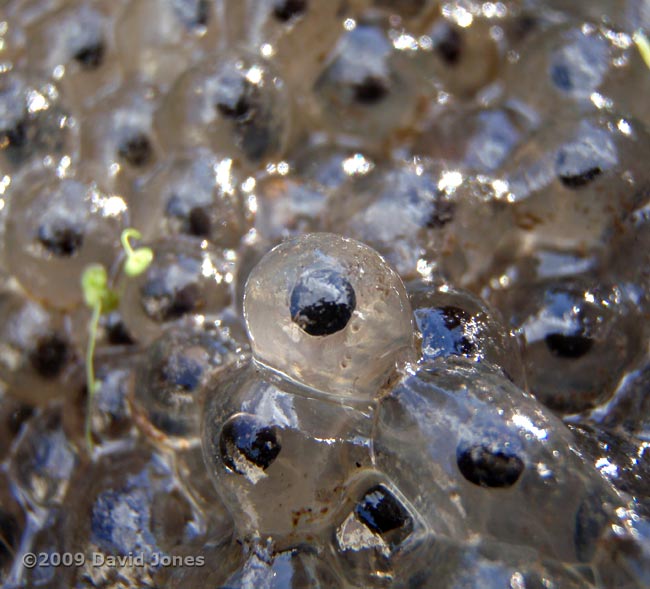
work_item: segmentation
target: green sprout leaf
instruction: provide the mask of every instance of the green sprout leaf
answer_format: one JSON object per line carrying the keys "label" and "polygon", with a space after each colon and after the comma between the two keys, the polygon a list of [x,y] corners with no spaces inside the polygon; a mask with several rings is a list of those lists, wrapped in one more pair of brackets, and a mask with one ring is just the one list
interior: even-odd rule
{"label": "green sprout leaf", "polygon": [[102,313],[106,313],[115,309],[119,302],[119,298],[116,292],[112,291],[108,286],[107,271],[102,265],[94,264],[87,267],[82,276],[81,282],[84,300],[87,306],[91,308],[100,307]]}
{"label": "green sprout leaf", "polygon": [[83,273],[81,281],[84,300],[87,306],[94,307],[101,304],[106,295],[108,288],[107,272],[103,266],[95,264],[87,267]]}
{"label": "green sprout leaf", "polygon": [[131,228],[126,228],[121,235],[121,242],[127,258],[124,267],[126,275],[130,277],[136,277],[143,273],[150,265],[153,260],[154,255],[152,250],[146,247],[142,247],[134,250],[129,239],[141,239],[141,233],[135,229]]}
{"label": "green sprout leaf", "polygon": [[145,272],[152,262],[154,256],[153,252],[150,248],[145,247],[132,251],[131,255],[128,255],[124,266],[125,273],[130,277],[135,277]]}

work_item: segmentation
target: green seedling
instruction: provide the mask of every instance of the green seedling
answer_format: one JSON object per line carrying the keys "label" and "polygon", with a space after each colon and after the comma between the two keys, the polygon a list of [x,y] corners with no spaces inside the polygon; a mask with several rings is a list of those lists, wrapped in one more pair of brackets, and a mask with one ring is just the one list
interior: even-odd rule
{"label": "green seedling", "polygon": [[[93,448],[91,429],[91,412],[93,398],[101,383],[95,379],[94,366],[94,358],[96,343],[101,315],[113,311],[119,305],[119,294],[109,287],[107,271],[102,265],[92,264],[85,269],[81,281],[84,302],[93,312],[88,326],[89,334],[89,340],[85,358],[88,399],[85,427],[85,439],[90,452]],[[126,256],[124,271],[128,277],[136,277],[146,271],[153,260],[153,252],[150,248],[142,247],[134,250],[129,239],[141,239],[141,234],[133,228],[127,228],[122,232],[120,240]]]}

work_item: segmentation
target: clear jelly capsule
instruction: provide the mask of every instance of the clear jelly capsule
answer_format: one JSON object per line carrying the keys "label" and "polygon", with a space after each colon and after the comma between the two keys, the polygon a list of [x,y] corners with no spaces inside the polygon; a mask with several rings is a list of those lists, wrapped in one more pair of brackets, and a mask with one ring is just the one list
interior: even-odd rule
{"label": "clear jelly capsule", "polygon": [[291,87],[303,92],[308,89],[322,67],[323,56],[335,43],[343,31],[342,22],[346,7],[344,0],[332,0],[328,2],[321,2],[314,0],[245,0],[240,3],[237,25],[241,28],[240,36],[246,46],[268,58],[272,58],[284,78]]}
{"label": "clear jelly capsule", "polygon": [[37,416],[31,421],[15,447],[11,463],[10,472],[34,508],[58,506],[62,504],[68,491],[70,481],[78,462],[77,451],[69,440],[63,427],[63,418],[60,409],[46,410],[42,414]]}
{"label": "clear jelly capsule", "polygon": [[306,386],[341,399],[372,399],[395,371],[396,365],[412,347],[413,329],[408,297],[398,276],[374,250],[356,241],[325,233],[317,233],[304,236],[285,242],[268,253],[251,272],[247,281],[244,302],[244,313],[254,356],[257,361]]}
{"label": "clear jelly capsule", "polygon": [[450,166],[454,164],[475,173],[489,174],[498,170],[508,159],[517,146],[524,141],[538,123],[522,105],[512,103],[488,108],[463,105],[452,106],[442,112],[436,113],[432,120],[420,134],[411,150],[416,155],[446,161]]}
{"label": "clear jelly capsule", "polygon": [[638,96],[647,94],[650,90],[647,66],[631,35],[616,32],[588,23],[555,26],[541,35],[535,36],[520,48],[520,56],[503,71],[508,95],[516,97],[545,118],[553,118],[560,108],[576,111],[586,112],[604,108],[613,109],[646,122],[650,121],[650,110],[645,102],[637,100]]}
{"label": "clear jelly capsule", "polygon": [[33,166],[57,168],[62,165],[62,172],[77,162],[79,146],[78,124],[70,110],[66,106],[60,95],[59,89],[49,81],[19,70],[8,69],[0,72],[0,174],[8,176],[10,180],[12,175]]}
{"label": "clear jelly capsule", "polygon": [[647,168],[642,163],[650,154],[650,138],[642,125],[633,120],[614,114],[599,113],[581,118],[565,114],[559,115],[551,124],[545,125],[527,141],[521,144],[503,166],[499,174],[504,184],[504,199],[511,203],[512,224],[520,229],[529,248],[551,248],[589,252],[602,247],[604,242],[619,223],[644,200],[644,190],[649,181]]}
{"label": "clear jelly capsule", "polygon": [[121,72],[114,57],[114,44],[112,34],[112,22],[110,12],[101,6],[94,6],[89,3],[67,4],[55,13],[49,13],[26,29],[26,37],[29,41],[26,48],[27,62],[30,68],[44,72],[58,81],[67,100],[80,107],[91,103],[113,86],[118,85],[121,81]]}
{"label": "clear jelly capsule", "polygon": [[[247,185],[248,203],[256,208],[254,228],[258,236],[268,244],[275,244],[281,240],[306,233],[325,230],[324,218],[328,207],[328,199],[335,190],[352,179],[364,176],[374,169],[375,163],[371,158],[358,150],[342,144],[317,141],[306,148],[296,146],[287,156],[287,162],[282,162],[273,169],[271,173],[258,180],[249,190]],[[258,240],[257,247],[262,245]]]}
{"label": "clear jelly capsule", "polygon": [[345,32],[328,57],[327,66],[316,81],[313,91],[321,125],[331,134],[348,133],[365,143],[385,139],[398,130],[408,125],[413,115],[418,95],[418,87],[408,61],[394,49],[388,37],[380,26],[359,23]]}
{"label": "clear jelly capsule", "polygon": [[638,313],[619,287],[607,285],[592,275],[542,279],[532,283],[524,281],[500,292],[494,292],[493,302],[501,311],[513,329],[517,330],[524,338],[523,357],[531,392],[545,405],[560,413],[578,413],[594,407],[606,401],[613,395],[619,380],[629,367],[641,344],[641,332]]}
{"label": "clear jelly capsule", "polygon": [[233,263],[225,259],[221,252],[206,242],[193,238],[171,238],[150,243],[154,255],[153,262],[144,273],[134,278],[121,277],[125,281],[124,294],[120,302],[120,309],[127,327],[138,342],[149,343],[161,335],[168,326],[183,320],[203,322],[208,318],[217,318],[231,303],[231,283],[233,279]]}
{"label": "clear jelly capsule", "polygon": [[[455,10],[443,10],[441,15],[428,27],[425,34],[411,41],[415,45],[408,47],[416,69],[425,82],[441,85],[444,90],[461,99],[470,99],[496,79],[502,66],[505,49],[502,35],[492,33],[501,20],[495,15],[486,18],[481,12],[473,14],[461,5]],[[500,2],[503,10],[507,16],[506,6]]]}
{"label": "clear jelly capsule", "polygon": [[415,320],[421,353],[421,361],[428,362],[438,358],[463,357],[475,362],[486,362],[501,368],[505,376],[524,389],[526,381],[518,342],[508,330],[498,312],[490,307],[485,301],[469,292],[453,288],[446,284],[436,285],[420,281],[416,281],[407,285]]}
{"label": "clear jelly capsule", "polygon": [[[95,390],[90,406],[91,431],[96,444],[106,444],[107,448],[110,444],[128,441],[133,437],[134,432],[132,416],[128,401],[128,394],[133,378],[135,359],[127,350],[124,355],[118,354],[114,356],[100,354],[99,348],[95,358],[94,367],[96,379],[101,383]],[[84,393],[87,386],[84,382]]]}
{"label": "clear jelly capsule", "polygon": [[[622,502],[593,468],[573,452],[573,436],[561,421],[492,367],[449,358],[445,361],[421,365],[414,374],[406,377],[380,402],[373,439],[377,468],[392,481],[428,525],[434,539],[466,543],[477,537],[534,549],[544,556],[573,563],[598,543],[599,531],[586,535],[589,526],[577,522],[577,516],[587,496],[597,494],[601,499],[601,509],[607,521],[613,520],[612,507]],[[593,512],[583,510],[583,514],[592,518]]]}
{"label": "clear jelly capsule", "polygon": [[375,248],[392,264],[402,277],[409,278],[417,276],[418,261],[431,251],[441,249],[435,246],[444,240],[449,227],[453,226],[458,206],[455,192],[465,178],[460,171],[449,168],[443,162],[416,161],[401,162],[385,167],[378,167],[370,173],[344,185],[332,195],[328,208],[327,228],[331,230],[355,238]]}
{"label": "clear jelly capsule", "polygon": [[204,147],[170,156],[143,185],[134,197],[132,208],[133,226],[138,228],[145,239],[156,239],[176,234],[187,235],[207,240],[221,247],[233,247],[237,246],[248,225],[239,187],[241,182],[238,168],[230,157],[220,157]]}
{"label": "clear jelly capsule", "polygon": [[282,80],[275,72],[272,65],[255,56],[243,51],[225,53],[217,58],[207,58],[180,76],[166,96],[156,114],[156,128],[166,149],[184,147],[209,146],[217,152],[231,157],[237,162],[254,167],[281,155],[285,149],[289,131],[290,113],[288,91]]}
{"label": "clear jelly capsule", "polygon": [[127,75],[135,74],[159,86],[168,87],[193,61],[202,48],[202,42],[208,33],[217,28],[216,3],[205,0],[134,0],[125,5],[115,26],[116,45],[118,50],[119,60]]}
{"label": "clear jelly capsule", "polygon": [[219,493],[234,519],[238,537],[273,536],[287,541],[304,538],[331,525],[337,510],[346,493],[348,479],[355,473],[370,466],[371,453],[368,439],[372,422],[369,414],[322,397],[317,398],[311,390],[294,384],[276,374],[261,370],[251,364],[216,381],[210,390],[203,421],[203,448],[206,464]]}
{"label": "clear jelly capsule", "polygon": [[125,223],[126,204],[121,197],[103,192],[94,182],[88,184],[81,179],[60,179],[52,174],[35,174],[25,178],[13,194],[9,204],[4,243],[7,268],[31,295],[56,308],[68,309],[82,301],[80,282],[83,271],[89,264],[100,263],[109,269],[118,255],[120,233]]}
{"label": "clear jelly capsule", "polygon": [[34,301],[16,293],[4,292],[0,297],[0,331],[3,344],[0,356],[0,378],[7,394],[30,405],[43,405],[53,398],[61,398],[69,394],[75,381],[76,364],[79,358],[79,352],[73,343],[67,322],[61,314],[47,310]]}
{"label": "clear jelly capsule", "polygon": [[241,359],[242,351],[241,345],[219,332],[216,328],[203,330],[186,328],[168,331],[150,345],[146,353],[141,359],[136,370],[132,398],[136,420],[144,430],[157,440],[175,447],[186,447],[199,442],[201,410],[206,385],[222,370]]}
{"label": "clear jelly capsule", "polygon": [[118,191],[128,198],[132,193],[134,180],[150,173],[160,156],[160,149],[153,126],[153,116],[157,103],[157,94],[154,88],[138,81],[130,80],[92,109],[87,111],[81,120],[82,131],[81,156],[90,164],[92,173],[102,181],[108,188]]}

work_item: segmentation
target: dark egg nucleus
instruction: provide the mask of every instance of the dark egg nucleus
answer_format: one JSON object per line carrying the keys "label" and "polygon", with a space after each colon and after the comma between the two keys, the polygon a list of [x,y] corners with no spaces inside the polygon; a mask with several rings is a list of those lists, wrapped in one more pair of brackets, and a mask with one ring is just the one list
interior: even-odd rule
{"label": "dark egg nucleus", "polygon": [[470,446],[460,445],[457,451],[457,462],[459,470],[465,479],[478,486],[489,488],[506,488],[511,487],[518,481],[524,470],[524,462],[515,454],[505,449],[494,449],[485,444],[475,444]]}
{"label": "dark egg nucleus", "polygon": [[219,450],[224,464],[231,470],[239,474],[246,474],[246,464],[265,470],[276,460],[282,448],[276,428],[265,424],[256,416],[244,414],[237,414],[230,418],[222,428],[219,440]]}
{"label": "dark egg nucleus", "polygon": [[387,488],[382,485],[377,485],[369,490],[355,507],[355,514],[359,520],[374,532],[381,535],[400,528],[406,528],[412,525],[411,517],[406,509],[400,502]]}
{"label": "dark egg nucleus", "polygon": [[356,307],[356,294],[350,282],[337,271],[328,269],[319,269],[304,273],[292,290],[290,298],[290,312],[292,319],[303,331],[313,336],[327,336],[342,330],[346,327]]}
{"label": "dark egg nucleus", "polygon": [[83,47],[75,53],[74,58],[79,64],[83,70],[90,71],[96,69],[101,66],[104,60],[106,49],[104,44],[101,40]]}

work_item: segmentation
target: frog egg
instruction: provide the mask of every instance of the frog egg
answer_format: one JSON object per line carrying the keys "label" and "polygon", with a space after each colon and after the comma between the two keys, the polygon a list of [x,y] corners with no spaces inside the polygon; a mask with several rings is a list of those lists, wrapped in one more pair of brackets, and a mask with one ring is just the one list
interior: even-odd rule
{"label": "frog egg", "polygon": [[242,358],[242,348],[236,341],[225,336],[216,329],[186,329],[167,331],[149,347],[136,369],[132,398],[136,420],[145,431],[158,441],[177,447],[184,448],[198,442],[200,431],[200,411],[206,384],[219,372]]}
{"label": "frog egg", "polygon": [[215,13],[217,9],[209,0],[134,0],[126,4],[115,26],[116,43],[119,53],[119,60],[126,73],[139,75],[148,82],[167,88],[194,60],[196,55],[201,49],[202,42],[208,34],[213,35],[215,29],[218,25]]}
{"label": "frog egg", "polygon": [[502,66],[504,48],[497,35],[493,35],[493,30],[499,19],[472,16],[468,11],[461,9],[457,11],[447,11],[452,15],[448,18],[440,15],[427,30],[426,34],[420,38],[426,42],[418,44],[418,48],[411,56],[418,74],[426,81],[441,84],[445,91],[461,99],[470,99],[495,80]]}
{"label": "frog egg", "polygon": [[56,308],[69,309],[82,301],[80,282],[83,271],[89,264],[100,263],[109,269],[119,253],[119,236],[124,223],[126,206],[122,198],[103,193],[95,183],[88,184],[76,179],[60,179],[50,174],[39,174],[24,179],[21,185],[12,196],[6,222],[5,245],[7,267],[22,285],[31,295]]}
{"label": "frog egg", "polygon": [[288,137],[290,118],[289,97],[286,87],[271,65],[247,53],[239,51],[203,61],[180,76],[166,96],[156,114],[156,128],[166,149],[185,147],[209,146],[217,152],[233,158],[236,163],[254,167],[283,154]]}
{"label": "frog egg", "polygon": [[379,26],[368,24],[358,24],[351,30],[345,32],[329,56],[326,68],[315,83],[313,90],[320,123],[326,131],[334,135],[345,133],[364,143],[385,139],[407,125],[414,112],[417,96],[417,88],[408,62],[395,50],[385,33]]}
{"label": "frog egg", "polygon": [[8,395],[30,405],[42,405],[54,398],[61,398],[69,394],[78,375],[76,365],[80,355],[71,338],[68,324],[61,314],[46,310],[37,303],[17,293],[5,292],[0,295],[1,336],[3,344],[0,356],[0,379]]}
{"label": "frog egg", "polygon": [[51,82],[37,78],[31,74],[9,69],[0,72],[0,174],[9,176],[34,166],[55,168],[62,166],[63,172],[72,164],[76,163],[79,149],[78,124],[61,98],[58,88]]}
{"label": "frog egg", "polygon": [[[128,394],[133,376],[136,357],[132,353],[126,351],[122,354],[102,354],[98,345],[94,365],[96,379],[102,384],[94,392],[90,405],[90,416],[93,439],[96,445],[102,445],[106,447],[124,442],[130,442],[134,436],[133,420],[128,401]],[[83,384],[83,394],[86,395],[87,383]]]}
{"label": "frog egg", "polygon": [[362,241],[379,251],[392,264],[403,278],[412,278],[417,276],[418,261],[430,251],[439,249],[433,245],[443,241],[448,228],[454,224],[457,207],[455,192],[464,179],[460,171],[448,169],[443,163],[420,161],[398,163],[385,167],[379,167],[370,173],[342,186],[340,190],[333,194],[329,203],[327,228]]}
{"label": "frog egg", "polygon": [[520,350],[517,341],[506,328],[498,312],[490,307],[486,302],[469,292],[453,288],[445,284],[438,286],[420,281],[407,284],[416,325],[420,340],[421,362],[430,362],[437,358],[464,357],[475,362],[485,362],[501,368],[505,376],[524,389],[526,382]]}
{"label": "frog egg", "polygon": [[411,310],[405,290],[399,278],[380,256],[370,248],[356,241],[325,233],[318,233],[304,236],[285,242],[268,253],[253,270],[248,278],[244,300],[244,314],[254,356],[257,361],[310,388],[341,399],[371,400],[395,371],[396,365],[411,349],[413,341]]}
{"label": "frog egg", "polygon": [[91,103],[113,86],[119,84],[121,73],[113,56],[112,22],[109,15],[102,10],[87,4],[69,5],[52,14],[48,14],[27,28],[26,36],[29,40],[27,47],[27,63],[31,69],[43,71],[58,81],[67,100],[80,107]]}
{"label": "frog egg", "polygon": [[271,57],[285,80],[291,88],[304,91],[310,87],[322,67],[323,55],[327,53],[343,31],[342,18],[346,9],[344,0],[332,0],[326,3],[315,0],[243,0],[239,18],[244,45],[266,57]]}
{"label": "frog egg", "polygon": [[427,158],[445,160],[450,166],[454,164],[475,173],[489,174],[497,171],[508,159],[518,145],[522,143],[536,126],[537,122],[526,112],[522,105],[512,103],[488,108],[463,105],[453,106],[437,114],[420,134],[411,150],[413,154]]}
{"label": "frog egg", "polygon": [[37,416],[31,421],[14,449],[11,466],[11,474],[33,507],[52,507],[61,505],[68,491],[70,479],[78,463],[77,451],[68,439],[63,428],[63,417],[60,409],[46,409],[42,414]]}
{"label": "frog egg", "polygon": [[275,176],[269,176],[256,183],[253,193],[257,208],[255,219],[255,228],[260,238],[271,243],[277,243],[283,239],[323,229],[321,219],[326,206],[327,193],[318,185],[295,178],[286,178]]}
{"label": "frog egg", "polygon": [[353,178],[361,177],[369,173],[376,166],[370,157],[351,147],[334,143],[316,142],[309,147],[293,150],[288,156],[287,168],[280,168],[258,180],[248,192],[249,202],[253,200],[256,210],[254,227],[258,238],[268,244],[277,244],[280,240],[311,232],[325,230],[324,218],[326,213],[328,199],[335,190]]}
{"label": "frog egg", "polygon": [[153,115],[157,102],[156,92],[150,87],[137,82],[130,82],[121,86],[119,90],[102,100],[102,104],[86,112],[81,121],[82,129],[81,156],[92,165],[94,175],[100,177],[106,186],[123,194],[128,198],[132,194],[134,181],[151,171],[159,158],[160,150],[153,127]]}
{"label": "frog egg", "polygon": [[650,153],[650,138],[641,123],[613,114],[600,113],[582,118],[559,114],[551,124],[545,125],[528,140],[520,145],[502,168],[499,175],[505,187],[513,224],[521,230],[525,241],[530,249],[549,248],[591,252],[602,247],[619,223],[642,201],[644,187],[649,184],[648,171],[642,163]]}
{"label": "frog egg", "polygon": [[200,148],[169,157],[147,180],[133,198],[132,212],[133,222],[145,239],[154,239],[176,234],[185,235],[208,240],[213,244],[224,247],[233,247],[237,246],[248,225],[239,187],[240,182],[239,171],[231,158],[218,156],[206,149]]}
{"label": "frog egg", "polygon": [[562,414],[578,413],[594,407],[609,399],[639,348],[641,334],[636,324],[638,317],[620,289],[601,283],[594,277],[552,278],[531,283],[524,282],[494,294],[493,301],[510,323],[524,338],[523,358],[531,392],[545,405]]}
{"label": "frog egg", "polygon": [[[437,162],[427,165],[416,160],[414,169],[432,170],[434,182],[431,178],[416,181],[430,188],[434,195],[434,202],[440,201],[443,206],[427,220],[427,224],[421,227],[416,240],[411,236],[405,235],[404,242],[414,241],[417,253],[406,247],[394,252],[390,256],[400,256],[404,261],[404,278],[422,277],[426,280],[446,282],[479,293],[486,280],[494,276],[494,269],[500,259],[520,247],[519,236],[512,226],[512,218],[507,204],[503,198],[506,185],[499,177],[482,175],[466,176],[462,169],[449,168]],[[382,218],[380,214],[377,234],[391,231],[396,218],[402,228],[397,230],[400,234],[408,224],[409,217],[417,220],[416,208],[404,208],[396,211],[393,218]],[[412,192],[405,200],[417,201]],[[418,222],[421,226],[424,220],[420,217]],[[427,196],[427,191],[421,191],[421,195]]]}
{"label": "frog egg", "polygon": [[476,538],[534,549],[544,557],[570,562],[578,561],[585,542],[595,543],[598,535],[587,540],[576,520],[585,497],[596,492],[602,498],[602,504],[620,505],[620,500],[594,469],[573,452],[573,437],[561,421],[487,363],[473,364],[452,357],[444,361],[420,365],[414,374],[406,376],[380,403],[373,438],[377,468],[395,484],[404,498],[427,524],[433,539],[468,544]]}
{"label": "frog egg", "polygon": [[[618,35],[590,24],[556,26],[544,34],[534,37],[529,43],[522,45],[520,58],[508,66],[504,73],[509,95],[518,98],[545,118],[553,117],[560,108],[585,112],[613,106],[619,111],[639,119],[646,123],[650,120],[650,110],[646,104],[635,98],[650,91],[646,65],[631,37],[623,34]],[[522,80],[526,83],[516,83]]]}
{"label": "frog egg", "polygon": [[366,469],[361,475],[357,476],[340,511],[340,522],[331,537],[332,548],[342,566],[344,574],[352,585],[362,587],[387,587],[395,578],[395,571],[400,561],[426,533],[418,514],[414,513],[412,507],[403,497],[396,486],[379,472]]}
{"label": "frog egg", "polygon": [[154,254],[153,262],[143,274],[134,278],[121,277],[125,283],[123,296],[120,302],[120,310],[128,329],[139,343],[147,344],[159,337],[166,328],[180,321],[201,322],[211,318],[216,318],[225,311],[231,301],[230,283],[233,279],[233,263],[225,259],[221,252],[204,241],[191,238],[177,238],[157,241],[149,244]]}
{"label": "frog egg", "polygon": [[241,369],[224,375],[215,382],[210,390],[203,421],[203,450],[206,463],[217,490],[235,520],[237,537],[243,538],[272,536],[283,542],[303,540],[309,535],[330,527],[347,490],[347,482],[353,474],[370,465],[369,433],[372,421],[369,414],[329,400],[314,397],[312,391],[296,385],[271,372],[263,371],[251,364]]}

